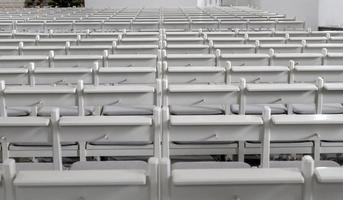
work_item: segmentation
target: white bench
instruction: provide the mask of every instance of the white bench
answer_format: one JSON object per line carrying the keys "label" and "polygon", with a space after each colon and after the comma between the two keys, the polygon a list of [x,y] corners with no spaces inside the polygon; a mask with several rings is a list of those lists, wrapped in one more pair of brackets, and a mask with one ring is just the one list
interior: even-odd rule
{"label": "white bench", "polygon": [[254,54],[227,54],[223,53],[223,55],[220,50],[217,50],[216,52],[217,62],[217,66],[225,66],[227,61],[229,61],[231,62],[233,66],[268,66],[269,64],[270,56],[267,54],[262,54],[258,53]]}
{"label": "white bench", "polygon": [[290,60],[293,60],[296,64],[297,65],[322,65],[323,63],[323,54],[319,53],[275,53],[275,51],[274,50],[270,50],[270,56],[271,62],[270,60],[270,65],[286,66],[288,65]]}
{"label": "white bench", "polygon": [[131,28],[131,24],[130,21],[116,21],[118,22],[112,21],[114,22],[108,21],[110,22],[105,22],[104,21],[102,30],[107,32],[110,31],[118,31],[126,29],[130,29]]}
{"label": "white bench", "polygon": [[[267,140],[270,139],[270,141],[313,141],[314,143],[313,153],[316,161],[320,159],[320,153],[321,149],[320,142],[322,140],[332,141],[341,140],[343,139],[339,136],[342,128],[342,124],[341,115],[274,115],[269,120],[265,118],[265,123],[270,123],[269,127],[265,133],[268,134]],[[269,148],[267,145],[263,148]],[[265,142],[268,143],[268,141]]]}
{"label": "white bench", "polygon": [[210,53],[209,46],[210,45],[202,44],[167,44],[165,41],[164,45],[164,49],[165,48],[168,54],[203,54]]}
{"label": "white bench", "polygon": [[[252,54],[256,52],[256,46],[252,44],[213,44],[212,49],[211,49],[213,54],[217,48],[218,49],[224,54]],[[209,43],[211,44],[213,41]]]}
{"label": "white bench", "polygon": [[[258,199],[256,200],[277,199],[288,200],[292,199],[301,200],[305,181],[301,171],[296,169],[256,169],[249,168],[247,169],[242,168],[234,169],[227,168],[225,169],[210,169],[206,168],[198,169],[171,169],[170,163],[169,159],[165,158],[161,162],[161,167],[162,199],[210,199],[223,200],[228,198],[233,199]],[[272,191],[274,190],[283,191],[275,193],[265,191]]]}
{"label": "white bench", "polygon": [[283,114],[287,113],[291,114],[293,111],[293,104],[316,104],[317,92],[318,88],[314,84],[298,83],[289,84],[287,83],[254,83],[246,84],[246,81],[243,79],[240,84],[240,101],[239,105],[232,105],[230,110],[234,113],[245,114],[261,114],[263,111],[263,106],[267,105],[271,107],[272,114]]}
{"label": "white bench", "polygon": [[290,31],[295,30],[300,31],[305,29],[305,23],[302,21],[278,21],[276,24],[276,30],[281,31],[286,31],[284,30]]}
{"label": "white bench", "polygon": [[164,62],[163,65],[163,77],[167,79],[168,79],[169,83],[188,84],[186,83],[193,84],[201,83],[214,84],[222,84],[226,82],[226,72],[225,68],[221,67],[211,66],[168,66],[168,62]]}
{"label": "white bench", "polygon": [[301,44],[271,44],[257,43],[257,52],[260,53],[269,53],[271,48],[272,49],[273,49],[275,53],[302,53],[303,47]]}
{"label": "white bench", "polygon": [[25,55],[21,56],[15,55],[17,56],[0,56],[0,68],[24,68],[28,67],[33,61],[35,63],[36,67],[45,67],[49,66],[49,58],[48,56],[40,55]]}
{"label": "white bench", "polygon": [[328,51],[325,48],[323,51],[324,55],[323,62],[324,65],[339,65],[343,64],[343,53],[326,52]]}
{"label": "white bench", "polygon": [[337,200],[341,198],[342,192],[340,189],[343,181],[342,176],[343,172],[341,167],[330,167],[328,168],[324,167],[320,167],[315,169],[313,177],[314,181],[313,191],[314,195],[313,194],[313,199],[317,200],[324,199],[328,199]]}
{"label": "white bench", "polygon": [[166,61],[168,62],[169,66],[215,66],[215,55],[213,54],[168,54],[167,51],[163,50],[162,53],[162,58]]}
{"label": "white bench", "polygon": [[[146,200],[158,200],[158,162],[156,158],[151,158],[148,163],[146,169],[113,169],[103,170],[99,169],[93,170],[82,170],[60,171],[45,170],[39,171],[20,171],[14,174],[10,183],[13,186],[9,188],[8,192],[14,192],[16,199],[28,199],[26,198],[41,200],[45,199],[48,197],[55,200],[60,199],[93,199],[108,200],[112,198],[127,199],[134,199],[138,198]],[[126,165],[130,165],[129,161]],[[14,168],[16,166],[10,166]]]}
{"label": "white bench", "polygon": [[248,83],[287,83],[289,80],[289,68],[285,66],[232,66],[231,62],[228,61],[226,67],[227,78],[227,82],[235,84],[239,83],[242,78],[244,78],[247,82]]}

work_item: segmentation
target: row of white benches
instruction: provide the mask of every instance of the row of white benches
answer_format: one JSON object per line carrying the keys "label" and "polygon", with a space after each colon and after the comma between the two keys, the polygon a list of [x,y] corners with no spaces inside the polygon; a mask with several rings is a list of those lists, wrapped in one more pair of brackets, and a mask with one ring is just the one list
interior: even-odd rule
{"label": "row of white benches", "polygon": [[15,30],[23,32],[47,32],[52,29],[55,32],[80,32],[88,30],[103,31],[117,31],[125,29],[134,31],[157,30],[161,28],[183,30],[197,30],[200,28],[210,30],[232,30],[236,29],[249,30],[272,30],[272,29],[285,31],[286,30],[305,30],[305,23],[302,21],[252,21],[242,21],[244,20],[236,21],[227,21],[213,20],[209,21],[199,20],[198,21],[193,19],[188,21],[173,21],[169,22],[147,21],[111,21],[89,22],[46,22],[42,23],[34,22],[28,22],[0,23],[0,31],[9,32]]}
{"label": "row of white benches", "polygon": [[335,200],[341,200],[343,179],[343,169],[339,167],[321,167],[309,157],[304,157],[303,161],[292,168],[251,168],[243,163],[177,163],[172,165],[167,157],[162,159],[151,158],[148,163],[131,161],[119,162],[104,163],[79,163],[74,165],[70,171],[54,171],[50,170],[30,171],[17,171],[13,160],[6,160],[1,175],[1,200],[19,200],[34,199],[38,200],[81,199],[97,199],[101,200],[120,199],[164,200],[189,199],[206,200],[210,198],[216,200],[232,199],[261,200],[271,200],[275,199],[286,200],[305,200],[309,199],[320,200],[326,199]]}
{"label": "row of white benches", "polygon": [[17,38],[18,39],[35,39],[38,34],[40,38],[64,38],[77,39],[79,34],[82,38],[118,38],[120,34],[123,38],[128,37],[128,38],[135,37],[142,37],[147,38],[154,37],[158,38],[161,33],[166,36],[164,38],[170,37],[172,38],[179,37],[183,38],[188,37],[204,37],[205,35],[210,38],[240,37],[285,37],[289,34],[289,37],[325,37],[329,35],[335,37],[343,35],[343,31],[314,31],[310,29],[303,31],[278,31],[274,30],[270,31],[247,31],[236,29],[233,31],[213,31],[209,32],[202,29],[192,32],[168,31],[164,29],[159,30],[154,32],[132,32],[125,29],[120,32],[93,32],[89,30],[85,32],[77,33],[57,33],[53,31],[49,31],[49,33],[39,33],[21,32],[13,31],[10,33],[0,33],[0,37],[3,39]]}
{"label": "row of white benches", "polygon": [[0,68],[0,79],[5,80],[8,85],[27,85],[34,83],[40,85],[44,84],[48,85],[55,84],[68,84],[75,85],[78,80],[83,80],[85,84],[149,84],[155,82],[155,79],[163,77],[172,83],[187,84],[185,83],[194,84],[238,84],[243,77],[249,83],[315,83],[318,77],[322,77],[327,82],[342,82],[343,67],[340,65],[316,65],[310,66],[300,65],[296,65],[294,61],[290,61],[289,66],[234,66],[228,61],[225,66],[220,67],[212,66],[195,66],[191,67],[185,66],[169,66],[167,61],[162,65],[160,61],[156,67],[152,66],[144,67],[140,66],[122,67],[99,67],[98,62],[94,62],[93,67],[86,68],[78,67],[36,68],[33,63],[26,67],[11,68],[7,67]]}
{"label": "row of white benches", "polygon": [[76,39],[65,37],[67,38],[41,38],[38,34],[35,39],[23,38],[6,38],[0,39],[0,43],[4,46],[64,46],[68,45],[73,46],[82,46],[87,45],[92,46],[109,46],[117,44],[130,45],[159,45],[159,48],[164,47],[168,47],[168,45],[178,45],[182,48],[182,45],[189,45],[190,50],[195,49],[202,49],[209,48],[218,49],[227,47],[228,48],[236,48],[237,52],[231,50],[231,53],[239,53],[239,50],[253,48],[257,46],[265,45],[265,48],[281,47],[290,48],[302,47],[308,44],[321,44],[321,47],[333,48],[337,46],[340,47],[343,43],[343,36],[311,37],[216,37],[212,38],[194,37],[168,37],[164,36],[156,37],[123,37],[120,35],[116,38],[107,37],[91,38],[84,38],[79,34]]}
{"label": "row of white benches", "polygon": [[[281,136],[274,139],[284,141],[323,140],[338,141],[343,140],[331,130],[332,126],[316,128],[314,124],[339,124],[343,107],[341,97],[342,83],[326,83],[319,77],[317,85],[306,83],[282,83],[258,84],[254,83],[246,84],[243,79],[240,85],[199,83],[195,84],[173,84],[164,79],[163,84],[159,81],[146,84],[127,84],[123,83],[116,85],[83,85],[80,80],[78,86],[58,85],[35,85],[32,81],[30,86],[6,86],[2,82],[1,111],[5,127],[4,134],[9,130],[8,125],[13,126],[13,132],[9,135],[1,135],[9,141],[2,141],[4,157],[8,156],[8,152],[4,151],[10,143],[41,142],[48,142],[48,134],[44,132],[37,133],[38,138],[33,137],[32,133],[26,126],[24,130],[29,131],[28,137],[14,135],[18,127],[29,125],[21,122],[33,119],[27,116],[49,116],[51,111],[55,108],[61,108],[60,114],[71,121],[71,125],[79,126],[66,133],[69,137],[76,137],[77,130],[82,132],[89,131],[90,140],[85,134],[80,135],[82,141],[89,142],[98,140],[108,142],[113,137],[114,141],[119,142],[132,140],[143,146],[151,143],[158,145],[159,143],[150,142],[153,136],[161,136],[161,132],[152,126],[161,125],[158,108],[163,105],[166,113],[163,118],[167,120],[163,134],[173,131],[173,119],[180,120],[176,125],[174,137],[178,139],[172,142],[182,144],[192,141],[199,144],[212,142],[217,143],[240,140],[245,141],[260,141],[261,131],[259,127],[262,122],[260,117],[250,115],[261,115],[265,106],[269,106],[273,115],[282,114],[283,123],[298,128],[293,132],[297,135],[284,134],[281,128]],[[110,137],[107,129],[103,129],[97,126],[120,126],[122,121],[124,125],[130,124],[129,130],[119,129],[122,135],[119,139],[116,131]],[[206,148],[197,148],[201,153],[214,154],[221,150],[227,151],[226,145],[212,146],[213,152]],[[146,124],[146,129],[140,129],[139,135],[128,134],[135,123],[138,127]],[[233,129],[241,124],[246,125],[252,125],[251,129]],[[187,144],[185,149],[180,148],[181,154],[190,153]],[[306,125],[310,124],[315,128],[313,133]],[[306,153],[311,146],[302,149],[300,153]],[[224,135],[231,129],[235,135]],[[147,120],[147,116],[153,116],[154,122]],[[223,139],[216,135],[223,133]],[[299,123],[300,129],[296,126],[295,122]],[[322,113],[330,115],[313,115]],[[99,154],[106,152],[97,150]],[[164,151],[169,151],[168,145]],[[122,117],[127,115],[136,117]],[[184,136],[185,132],[191,136]],[[276,133],[280,131],[277,126]],[[43,123],[46,127],[49,123]],[[304,128],[303,134],[300,128]],[[16,134],[24,134],[20,131]],[[226,126],[232,127],[227,130]],[[139,154],[144,152],[140,149]],[[240,115],[229,115],[232,113]],[[107,116],[118,116],[112,118]],[[290,128],[286,127],[285,132]],[[67,142],[77,142],[72,140]]]}
{"label": "row of white benches", "polygon": [[[321,53],[276,53],[272,48],[268,54],[266,53],[237,53],[239,54],[222,53],[218,48],[214,54],[167,54],[167,50],[158,51],[158,55],[152,54],[110,54],[106,49],[102,55],[62,55],[55,55],[54,51],[45,51],[50,55],[6,55],[0,56],[0,68],[19,68],[26,67],[33,61],[37,67],[70,67],[91,68],[94,66],[94,62],[101,62],[101,67],[156,67],[158,61],[167,61],[170,66],[218,66],[225,67],[227,60],[231,62],[232,66],[288,66],[290,60],[294,60],[297,65],[310,65],[314,66],[321,65],[342,65],[343,61],[343,53],[329,52],[325,47]],[[63,53],[66,50],[61,49]],[[99,49],[94,49],[95,51],[99,51]]]}
{"label": "row of white benches", "polygon": [[[306,24],[302,21],[298,21],[293,18],[286,18],[285,15],[281,15],[250,9],[249,11],[235,12],[235,9],[224,9],[202,10],[198,9],[187,11],[181,9],[181,13],[164,13],[158,9],[144,13],[144,9],[139,9],[131,11],[128,9],[112,10],[112,13],[107,11],[107,13],[102,10],[90,10],[77,14],[77,10],[71,13],[62,14],[65,11],[56,9],[54,11],[42,9],[40,13],[32,12],[30,10],[16,11],[21,14],[14,14],[8,11],[3,11],[0,15],[0,24],[1,30],[9,32],[15,30],[27,32],[47,32],[51,30],[58,32],[71,32],[85,31],[88,29],[97,31],[102,30],[112,31],[126,29],[139,31],[146,30],[157,30],[163,27],[167,29],[186,30],[195,30],[202,28],[213,30],[228,29],[232,30],[238,28],[249,30],[268,30],[272,29],[281,30],[304,30]],[[56,16],[55,12],[59,13]]]}
{"label": "row of white benches", "polygon": [[[0,47],[0,56],[11,55],[13,56],[18,55],[49,55],[52,50],[55,55],[103,55],[105,50],[110,54],[151,54],[160,55],[161,49],[165,49],[167,54],[185,54],[189,55],[200,54],[214,54],[218,48],[222,54],[234,54],[238,55],[243,54],[247,55],[252,54],[269,54],[272,48],[275,53],[293,53],[297,54],[302,53],[315,53],[320,54],[325,49],[331,53],[339,53],[343,52],[343,43],[332,43],[328,44],[320,43],[308,43],[302,40],[302,44],[262,44],[257,41],[256,44],[213,44],[211,41],[210,44],[174,44],[170,44],[165,41],[158,44],[141,44],[135,45],[130,43],[136,43],[133,41],[124,41],[119,44],[115,41],[110,44],[105,44],[111,42],[108,40],[82,40],[78,42],[78,45],[72,45],[68,40],[63,47],[62,43],[65,41],[46,40],[39,43],[39,45],[24,45],[24,42],[17,42],[17,40],[11,41],[0,41],[0,43],[3,42],[6,46]],[[14,45],[19,44],[18,47]]]}
{"label": "row of white benches", "polygon": [[287,16],[249,8],[227,7],[217,7],[219,8],[208,9],[190,8],[166,9],[168,8],[152,9],[143,8],[133,9],[128,8],[104,9],[92,9],[78,8],[66,10],[63,8],[56,8],[50,9],[42,8],[37,10],[33,9],[17,9],[13,10],[4,8],[0,14],[0,19],[4,20],[9,19],[19,20],[23,19],[32,20],[84,20],[91,19],[97,20],[102,19],[135,19],[139,20],[144,19],[157,20],[161,18],[166,19],[170,18],[175,19],[201,18],[208,19],[212,19],[221,18],[219,19],[250,18],[254,19],[263,18],[285,18]]}

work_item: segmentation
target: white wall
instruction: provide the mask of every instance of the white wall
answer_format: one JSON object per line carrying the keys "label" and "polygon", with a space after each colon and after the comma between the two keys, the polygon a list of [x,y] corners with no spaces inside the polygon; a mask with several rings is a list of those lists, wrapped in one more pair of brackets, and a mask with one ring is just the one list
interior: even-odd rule
{"label": "white wall", "polygon": [[220,0],[197,0],[197,6],[200,7],[213,7],[220,6],[221,3]]}
{"label": "white wall", "polygon": [[178,6],[185,7],[196,7],[197,5],[197,0],[85,0],[85,6],[88,8],[117,8],[128,7],[139,8],[143,7],[147,8],[166,7],[180,7]]}
{"label": "white wall", "polygon": [[231,6],[229,5],[238,6],[249,6],[253,7],[257,6],[258,1],[256,0],[222,0],[222,4],[225,6]]}
{"label": "white wall", "polygon": [[[319,9],[318,0],[259,0],[259,5],[261,9],[267,10],[272,12],[276,12],[281,14],[285,14],[289,17],[296,17],[300,20],[304,20],[306,23],[307,27],[311,27],[315,30],[318,26],[318,15]],[[332,1],[330,0],[320,0],[323,1]],[[338,1],[342,1],[343,4],[342,0],[335,0]]]}
{"label": "white wall", "polygon": [[343,27],[343,0],[319,0],[319,25],[322,26],[338,26]]}

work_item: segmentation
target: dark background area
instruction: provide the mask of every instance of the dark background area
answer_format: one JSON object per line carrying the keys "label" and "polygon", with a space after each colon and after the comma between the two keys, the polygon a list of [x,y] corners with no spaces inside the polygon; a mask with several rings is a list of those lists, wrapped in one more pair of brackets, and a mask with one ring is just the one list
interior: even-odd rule
{"label": "dark background area", "polygon": [[80,7],[84,7],[84,0],[25,0],[25,7],[42,7],[46,6],[55,7],[74,7],[72,6]]}

